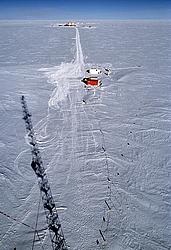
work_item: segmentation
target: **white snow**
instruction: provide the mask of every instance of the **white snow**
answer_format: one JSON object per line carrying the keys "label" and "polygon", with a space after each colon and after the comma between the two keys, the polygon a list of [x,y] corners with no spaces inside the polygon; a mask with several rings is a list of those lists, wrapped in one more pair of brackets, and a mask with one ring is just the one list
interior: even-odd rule
{"label": "white snow", "polygon": [[[0,249],[31,249],[39,199],[39,191],[36,178],[30,166],[30,150],[24,139],[25,131],[19,99],[21,94],[25,94],[29,108],[33,115],[34,128],[57,208],[66,240],[72,250],[106,249],[111,250],[163,250],[171,248],[170,187],[170,141],[171,137],[170,122],[171,118],[170,79],[170,64],[169,57],[171,36],[169,32],[171,27],[170,22],[129,22],[96,23],[96,29],[64,29],[59,27],[55,29],[42,23],[6,24],[0,23],[0,29],[3,35],[0,47],[2,58],[0,62],[1,90],[0,98],[1,128],[0,144],[1,152],[0,186],[3,191],[0,195],[0,209],[18,220],[16,222],[1,214],[0,237]],[[111,68],[111,75],[102,78],[103,86],[100,88],[86,90],[80,80],[84,76],[86,69],[96,65],[101,68]],[[41,205],[38,224],[38,228],[42,241],[36,241],[34,249],[43,249],[51,249],[51,245],[44,214],[43,208]],[[19,221],[29,224],[31,228],[22,225]],[[32,41],[28,46],[27,40],[30,36]],[[18,34],[16,42],[11,38]],[[105,241],[101,237],[99,230],[102,231]],[[95,242],[99,239],[99,245]],[[82,100],[86,101],[85,105]]]}

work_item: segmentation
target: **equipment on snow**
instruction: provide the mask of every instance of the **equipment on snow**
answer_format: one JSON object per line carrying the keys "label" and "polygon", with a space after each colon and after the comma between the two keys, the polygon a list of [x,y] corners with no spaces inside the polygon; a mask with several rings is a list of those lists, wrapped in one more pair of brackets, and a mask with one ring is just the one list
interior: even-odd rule
{"label": "equipment on snow", "polygon": [[85,83],[86,85],[95,86],[101,86],[102,83],[101,80],[95,77],[86,77],[81,80],[81,81]]}
{"label": "equipment on snow", "polygon": [[66,22],[68,23],[64,24],[64,26],[71,27],[75,27],[77,25],[73,22]]}
{"label": "equipment on snow", "polygon": [[96,68],[91,68],[85,71],[87,72],[87,73],[91,75],[98,75],[102,73],[102,71],[100,69]]}

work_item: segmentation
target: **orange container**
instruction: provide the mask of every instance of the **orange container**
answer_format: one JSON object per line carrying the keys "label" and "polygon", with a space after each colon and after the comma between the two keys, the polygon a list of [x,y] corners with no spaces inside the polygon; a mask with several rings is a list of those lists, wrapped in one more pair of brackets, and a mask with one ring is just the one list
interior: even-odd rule
{"label": "orange container", "polygon": [[101,82],[102,81],[98,79],[88,78],[84,78],[82,81],[87,85],[96,86],[100,86]]}
{"label": "orange container", "polygon": [[99,84],[99,80],[95,79],[91,79],[87,81],[87,85],[98,86]]}

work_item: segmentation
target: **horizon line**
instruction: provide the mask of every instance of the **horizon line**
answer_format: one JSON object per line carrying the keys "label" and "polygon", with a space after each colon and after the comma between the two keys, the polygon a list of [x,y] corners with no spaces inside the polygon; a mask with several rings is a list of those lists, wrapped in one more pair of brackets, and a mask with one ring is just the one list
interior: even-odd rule
{"label": "horizon line", "polygon": [[87,18],[83,19],[70,18],[66,19],[67,18],[61,19],[31,19],[27,18],[25,19],[17,19],[13,18],[3,19],[0,18],[0,21],[71,21],[69,20],[76,21],[129,21],[130,20],[135,21],[149,21],[147,20],[156,21],[171,21],[171,17],[170,19],[166,18],[167,19],[163,18],[128,18],[124,19],[114,18],[105,18],[99,19],[101,18],[93,19],[85,19]]}

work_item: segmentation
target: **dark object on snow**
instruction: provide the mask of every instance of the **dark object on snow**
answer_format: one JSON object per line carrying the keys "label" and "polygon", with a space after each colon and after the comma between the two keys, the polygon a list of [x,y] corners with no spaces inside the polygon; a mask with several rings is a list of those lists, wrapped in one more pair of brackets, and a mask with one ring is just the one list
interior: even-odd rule
{"label": "dark object on snow", "polygon": [[109,209],[110,211],[111,209],[109,205],[105,199],[105,202],[107,206]]}
{"label": "dark object on snow", "polygon": [[99,244],[99,240],[97,238],[96,242],[98,246]]}
{"label": "dark object on snow", "polygon": [[108,76],[111,72],[111,70],[106,68],[105,67],[105,71],[104,74]]}
{"label": "dark object on snow", "polygon": [[101,230],[99,230],[100,234],[101,235],[103,240],[106,241],[106,239],[105,239]]}

